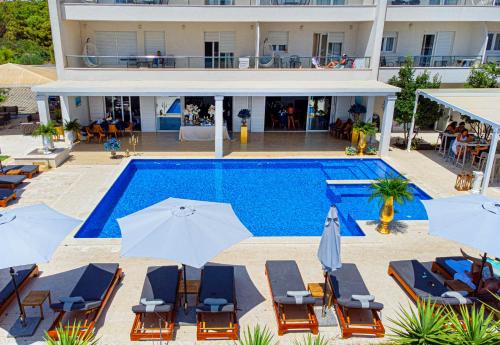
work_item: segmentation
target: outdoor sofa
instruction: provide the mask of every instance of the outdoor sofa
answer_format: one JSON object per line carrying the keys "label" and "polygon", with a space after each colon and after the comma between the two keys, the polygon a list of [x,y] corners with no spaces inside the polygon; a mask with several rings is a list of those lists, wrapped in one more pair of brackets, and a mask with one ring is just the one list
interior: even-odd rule
{"label": "outdoor sofa", "polygon": [[[343,337],[348,338],[354,334],[373,335],[380,337],[384,336],[385,330],[380,318],[380,314],[384,304],[375,301],[375,297],[371,295],[356,265],[352,263],[343,263],[341,268],[329,273],[328,278],[329,287],[332,292],[332,298],[337,314]],[[369,311],[372,323],[362,322],[355,322],[352,314],[357,312],[360,313],[364,311]]]}
{"label": "outdoor sofa", "polygon": [[8,188],[13,189],[19,186],[26,178],[26,176],[22,175],[0,175],[0,188]]}
{"label": "outdoor sofa", "polygon": [[122,270],[117,263],[92,263],[85,267],[82,275],[69,295],[64,297],[59,297],[59,302],[49,305],[58,315],[47,333],[52,339],[57,339],[57,328],[72,329],[73,320],[63,320],[66,314],[75,314],[69,316],[83,315],[83,320],[78,319],[77,321],[81,321],[79,335],[84,336],[94,331],[94,327],[106,305],[112,293],[116,287],[122,275]]}
{"label": "outdoor sofa", "polygon": [[17,173],[14,175],[23,175],[27,177],[29,179],[33,178],[33,176],[39,173],[39,166],[37,165],[5,165],[7,166],[2,166],[0,169],[0,175],[5,175],[9,176],[12,173]]}
{"label": "outdoor sofa", "polygon": [[175,323],[175,311],[180,274],[178,266],[154,266],[148,267],[141,295],[139,304],[132,307],[135,317],[130,335],[131,341],[144,340],[172,340]]}
{"label": "outdoor sofa", "polygon": [[[14,287],[10,273],[10,268],[6,268],[4,269],[0,269],[0,315],[4,313],[12,301],[14,301],[16,298]],[[37,265],[32,264],[30,265],[26,265],[18,266],[14,267],[15,273],[15,277],[18,288],[19,291],[23,290],[33,277],[39,276],[39,270]]]}
{"label": "outdoor sofa", "polygon": [[389,263],[388,274],[394,278],[411,298],[415,302],[430,302],[440,306],[446,306],[455,307],[461,305],[468,305],[473,304],[475,300],[464,293],[460,291],[454,291],[448,288],[434,276],[427,266],[431,267],[431,263],[422,263],[417,260],[401,260],[399,261],[392,261]]}
{"label": "outdoor sofa", "polygon": [[282,335],[287,331],[306,330],[310,331],[314,334],[318,334],[318,322],[313,309],[316,299],[312,297],[306,288],[296,262],[292,260],[275,260],[270,261],[266,261],[265,267],[271,292],[273,306],[278,325],[278,335]]}
{"label": "outdoor sofa", "polygon": [[198,302],[196,307],[197,323],[197,340],[218,339],[224,339],[237,340],[239,327],[236,314],[237,306],[235,287],[235,282],[234,267],[230,266],[206,265],[201,272],[200,290],[198,296]]}
{"label": "outdoor sofa", "polygon": [[0,188],[0,207],[7,207],[8,202],[17,198],[17,195],[14,189],[2,188]]}

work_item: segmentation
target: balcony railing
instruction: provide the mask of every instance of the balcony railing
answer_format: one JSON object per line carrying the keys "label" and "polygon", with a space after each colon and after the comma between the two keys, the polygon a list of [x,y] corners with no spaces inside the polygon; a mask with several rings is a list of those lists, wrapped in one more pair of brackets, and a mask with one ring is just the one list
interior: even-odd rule
{"label": "balcony railing", "polygon": [[488,55],[486,58],[486,62],[490,62],[494,63],[498,66],[500,66],[500,55]]}
{"label": "balcony railing", "polygon": [[175,6],[369,6],[374,5],[376,0],[64,0],[64,3],[69,4],[75,3],[80,4],[92,4],[115,5],[152,5]]}
{"label": "balcony railing", "polygon": [[[468,68],[481,63],[481,56],[431,56],[422,55],[418,56],[410,56],[413,67],[445,68],[448,67],[461,67]],[[405,62],[408,57],[406,56],[382,56],[380,60],[380,67],[401,67]]]}
{"label": "balcony railing", "polygon": [[219,57],[164,56],[102,56],[80,55],[66,55],[66,66],[69,68],[107,68],[130,69],[151,69],[155,68],[166,69],[256,69],[254,68],[272,69],[366,69],[370,67],[370,57],[349,57],[343,61],[340,56],[322,57],[318,58],[314,57],[301,57],[297,55],[283,56],[239,57],[230,56]]}
{"label": "balcony railing", "polygon": [[393,0],[389,1],[389,5],[398,6],[479,6],[477,7],[486,6],[500,6],[500,0]]}

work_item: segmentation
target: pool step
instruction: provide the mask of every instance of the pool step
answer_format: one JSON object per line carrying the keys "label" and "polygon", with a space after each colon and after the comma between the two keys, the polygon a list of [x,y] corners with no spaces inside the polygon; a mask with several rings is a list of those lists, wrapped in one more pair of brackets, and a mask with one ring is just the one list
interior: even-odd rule
{"label": "pool step", "polygon": [[376,180],[326,180],[326,184],[329,185],[343,185],[345,184],[349,185],[360,184],[371,184],[377,182]]}

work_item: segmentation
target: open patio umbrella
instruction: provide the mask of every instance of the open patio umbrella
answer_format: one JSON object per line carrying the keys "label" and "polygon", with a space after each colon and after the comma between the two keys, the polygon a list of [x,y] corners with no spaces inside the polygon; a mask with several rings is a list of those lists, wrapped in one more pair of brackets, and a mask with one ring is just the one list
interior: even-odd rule
{"label": "open patio umbrella", "polygon": [[20,336],[33,335],[28,332],[34,331],[39,322],[39,318],[27,320],[20,298],[16,278],[15,266],[48,262],[61,241],[76,227],[81,224],[80,220],[62,214],[43,204],[16,208],[0,214],[0,268],[10,268],[11,277],[20,311],[20,317],[12,329]]}
{"label": "open patio umbrella", "polygon": [[[122,235],[122,256],[137,257],[149,257],[176,261],[183,264],[184,291],[186,291],[186,265],[200,268],[219,253],[225,249],[247,238],[253,236],[240,221],[234,212],[230,204],[173,198],[170,198],[118,220]],[[187,297],[185,293],[184,307],[187,308]]]}
{"label": "open patio umbrella", "polygon": [[[330,208],[325,221],[324,230],[320,242],[317,254],[325,272],[325,292],[326,292],[327,280],[329,274],[342,266],[341,259],[341,243],[340,226],[338,216],[338,210],[333,204]],[[322,312],[324,316],[326,301],[326,293],[323,293],[323,305]]]}
{"label": "open patio umbrella", "polygon": [[500,257],[500,242],[498,238],[500,234],[500,201],[496,200],[480,195],[468,195],[462,196],[422,201],[427,212],[429,220],[429,233],[432,235],[440,236],[475,248],[483,252],[481,272],[480,276],[482,276],[482,270],[486,262],[487,256],[489,254]]}

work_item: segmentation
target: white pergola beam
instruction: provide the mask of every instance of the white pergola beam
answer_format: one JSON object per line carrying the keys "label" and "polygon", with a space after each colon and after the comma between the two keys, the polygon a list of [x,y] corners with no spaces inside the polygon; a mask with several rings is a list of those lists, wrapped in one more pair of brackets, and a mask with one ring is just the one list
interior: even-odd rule
{"label": "white pergola beam", "polygon": [[223,102],[224,96],[215,96],[215,158],[220,159],[218,158],[223,158],[223,139],[224,141],[223,134]]}
{"label": "white pergola beam", "polygon": [[481,194],[485,195],[489,184],[496,154],[496,151],[498,139],[498,127],[494,127],[493,130],[491,142],[484,174],[482,187],[481,190]]}
{"label": "white pergola beam", "polygon": [[50,112],[48,100],[48,96],[42,95],[37,95],[36,98],[37,105],[40,121],[43,124],[47,124],[50,120]]}
{"label": "white pergola beam", "polygon": [[397,98],[396,96],[387,96],[385,100],[384,112],[382,120],[381,131],[381,135],[379,143],[379,155],[383,157],[388,155],[391,137],[394,110],[395,102]]}

